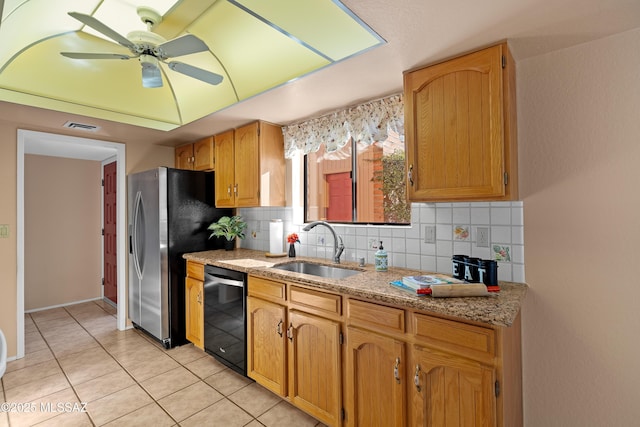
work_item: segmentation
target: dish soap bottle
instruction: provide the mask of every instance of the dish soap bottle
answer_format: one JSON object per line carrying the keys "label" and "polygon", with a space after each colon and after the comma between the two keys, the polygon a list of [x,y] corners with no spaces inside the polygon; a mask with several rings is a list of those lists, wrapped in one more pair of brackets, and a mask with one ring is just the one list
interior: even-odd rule
{"label": "dish soap bottle", "polygon": [[385,272],[387,271],[388,265],[387,253],[384,248],[381,240],[380,244],[375,254],[375,271]]}

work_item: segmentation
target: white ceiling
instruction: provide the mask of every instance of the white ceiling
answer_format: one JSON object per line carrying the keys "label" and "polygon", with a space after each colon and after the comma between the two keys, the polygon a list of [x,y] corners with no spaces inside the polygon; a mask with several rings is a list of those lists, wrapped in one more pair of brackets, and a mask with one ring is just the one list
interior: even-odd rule
{"label": "white ceiling", "polygon": [[20,126],[58,133],[70,133],[61,126],[69,120],[101,126],[96,133],[76,132],[78,136],[129,142],[154,140],[159,144],[174,146],[235,127],[256,119],[282,124],[287,124],[361,102],[402,91],[402,72],[464,52],[507,39],[517,62],[526,58],[640,27],[640,0],[489,0],[485,1],[461,0],[343,0],[344,4],[383,38],[387,44],[261,94],[174,130],[165,132],[85,117],[0,102],[0,119],[16,123]]}

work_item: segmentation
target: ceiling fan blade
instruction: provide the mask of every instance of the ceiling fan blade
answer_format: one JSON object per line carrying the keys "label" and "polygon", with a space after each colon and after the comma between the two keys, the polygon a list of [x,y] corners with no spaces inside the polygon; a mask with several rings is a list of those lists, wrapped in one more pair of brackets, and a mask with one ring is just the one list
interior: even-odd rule
{"label": "ceiling fan blade", "polygon": [[93,17],[89,15],[84,14],[77,12],[68,12],[69,15],[86,25],[90,27],[115,41],[120,44],[128,48],[132,49],[134,46],[134,44],[126,38]]}
{"label": "ceiling fan blade", "polygon": [[155,88],[162,87],[163,85],[161,74],[159,67],[149,64],[142,63],[142,83],[143,87],[148,88]]}
{"label": "ceiling fan blade", "polygon": [[187,34],[161,44],[157,47],[161,50],[164,58],[176,57],[209,50],[208,46],[199,38],[191,34]]}
{"label": "ceiling fan blade", "polygon": [[120,54],[104,53],[92,53],[70,52],[60,52],[61,55],[69,58],[76,59],[114,59],[127,60],[133,57],[128,56]]}
{"label": "ceiling fan blade", "polygon": [[221,75],[207,71],[203,69],[180,62],[172,61],[167,64],[170,69],[183,74],[194,78],[213,85],[216,85],[222,82],[223,78]]}

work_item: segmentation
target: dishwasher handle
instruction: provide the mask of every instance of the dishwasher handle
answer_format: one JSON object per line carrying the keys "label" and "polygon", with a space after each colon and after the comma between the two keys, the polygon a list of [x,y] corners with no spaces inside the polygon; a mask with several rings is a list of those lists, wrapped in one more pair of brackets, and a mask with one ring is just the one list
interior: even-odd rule
{"label": "dishwasher handle", "polygon": [[240,288],[244,287],[244,282],[242,281],[234,280],[210,274],[205,274],[205,283],[213,282],[230,286],[240,287]]}

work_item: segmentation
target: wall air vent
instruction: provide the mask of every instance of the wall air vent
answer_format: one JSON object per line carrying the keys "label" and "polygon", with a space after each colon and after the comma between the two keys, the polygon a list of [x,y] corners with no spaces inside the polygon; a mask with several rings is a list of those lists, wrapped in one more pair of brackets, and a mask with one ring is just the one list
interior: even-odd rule
{"label": "wall air vent", "polygon": [[100,127],[98,126],[87,124],[69,121],[63,125],[63,127],[73,129],[94,132],[100,129]]}

